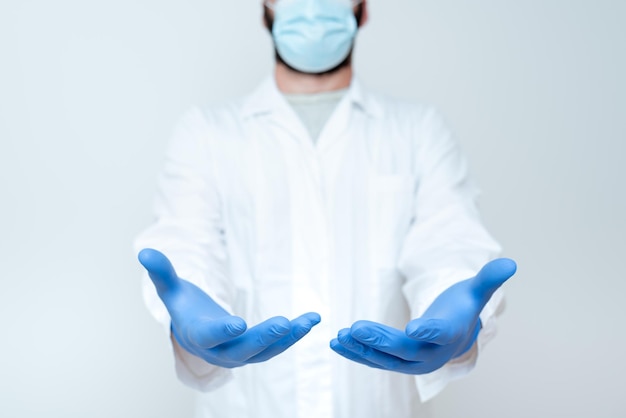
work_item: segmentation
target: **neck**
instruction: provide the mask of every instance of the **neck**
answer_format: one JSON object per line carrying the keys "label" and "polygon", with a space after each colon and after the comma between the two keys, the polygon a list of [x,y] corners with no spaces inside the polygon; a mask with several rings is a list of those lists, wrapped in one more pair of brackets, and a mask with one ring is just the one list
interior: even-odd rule
{"label": "neck", "polygon": [[275,78],[279,90],[286,94],[308,94],[321,93],[348,88],[352,79],[353,71],[351,65],[347,65],[334,72],[322,75],[310,74],[306,74],[294,71],[282,63],[277,62],[275,70]]}

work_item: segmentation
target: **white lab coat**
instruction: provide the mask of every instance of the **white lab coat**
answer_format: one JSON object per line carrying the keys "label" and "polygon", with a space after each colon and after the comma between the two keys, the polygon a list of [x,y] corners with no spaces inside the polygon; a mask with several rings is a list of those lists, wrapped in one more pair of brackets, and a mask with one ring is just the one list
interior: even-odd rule
{"label": "white lab coat", "polygon": [[[308,311],[320,312],[323,321],[292,348],[267,362],[230,370],[208,365],[172,343],[178,377],[186,384],[206,393],[199,396],[197,417],[338,418],[411,417],[420,416],[420,397],[424,402],[438,393],[449,381],[467,374],[475,365],[478,352],[495,331],[494,316],[502,298],[498,292],[482,313],[483,328],[475,345],[465,356],[428,375],[411,376],[369,368],[349,361],[333,353],[328,344],[338,331],[363,318],[403,329],[409,320],[420,316],[438,294],[453,283],[471,276],[500,249],[481,224],[475,204],[477,189],[468,178],[466,163],[441,117],[431,107],[400,102],[371,93],[354,80],[315,144],[271,79],[266,80],[249,98],[222,106],[192,110],[182,120],[172,140],[160,179],[156,205],[156,221],[136,241],[137,250],[148,246],[161,250],[171,259],[180,276],[197,284],[229,311],[246,319],[250,326],[277,314],[292,318]],[[152,314],[168,329],[170,320],[151,283],[145,278],[145,299]]]}

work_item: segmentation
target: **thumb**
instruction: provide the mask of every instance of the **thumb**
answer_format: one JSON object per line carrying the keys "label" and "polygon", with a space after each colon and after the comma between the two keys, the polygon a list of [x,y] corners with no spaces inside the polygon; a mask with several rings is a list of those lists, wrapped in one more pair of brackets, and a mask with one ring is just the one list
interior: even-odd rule
{"label": "thumb", "polygon": [[169,259],[163,254],[156,250],[147,248],[140,251],[138,255],[139,262],[142,264],[147,271],[159,294],[174,290],[180,285],[180,281]]}
{"label": "thumb", "polygon": [[487,263],[471,281],[470,286],[475,293],[487,299],[506,281],[515,274],[517,267],[516,263],[512,259],[500,258]]}
{"label": "thumb", "polygon": [[409,322],[406,327],[405,331],[408,336],[416,340],[441,345],[447,345],[457,340],[460,336],[460,332],[452,321],[450,321],[443,319],[427,319],[419,318]]}

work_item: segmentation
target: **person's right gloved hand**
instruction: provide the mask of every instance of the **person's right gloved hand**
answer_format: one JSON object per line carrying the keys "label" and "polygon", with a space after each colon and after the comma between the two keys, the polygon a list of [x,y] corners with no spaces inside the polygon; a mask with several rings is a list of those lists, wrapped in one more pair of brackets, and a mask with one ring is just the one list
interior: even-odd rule
{"label": "person's right gloved hand", "polygon": [[212,364],[227,368],[239,367],[251,363],[266,361],[284,351],[308,333],[320,320],[318,313],[307,313],[291,321],[283,317],[271,318],[249,329],[242,318],[231,315],[199,288],[191,283],[178,277],[172,265],[165,255],[153,249],[144,249],[138,255],[139,261],[146,269],[171,317],[171,330],[179,345],[192,354],[199,357]]}

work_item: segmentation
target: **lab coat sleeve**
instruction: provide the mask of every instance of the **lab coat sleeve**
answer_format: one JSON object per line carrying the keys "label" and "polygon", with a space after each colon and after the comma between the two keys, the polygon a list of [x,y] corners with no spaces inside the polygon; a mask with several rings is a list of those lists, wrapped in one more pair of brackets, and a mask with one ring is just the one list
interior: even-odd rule
{"label": "lab coat sleeve", "polygon": [[[467,163],[441,116],[434,109],[428,109],[417,120],[414,138],[417,142],[415,156],[418,178],[414,199],[414,218],[403,244],[397,266],[406,278],[403,290],[411,311],[411,318],[419,318],[437,296],[454,283],[473,277],[486,262],[496,257],[501,248],[489,234],[481,222],[476,205],[478,190],[469,178]],[[416,376],[415,380],[422,402],[434,397],[451,381],[469,373],[475,365],[478,354],[495,333],[495,317],[502,305],[502,294],[499,289],[481,313],[482,328],[476,343],[467,353],[429,374]]]}
{"label": "lab coat sleeve", "polygon": [[[164,253],[171,261],[179,276],[197,285],[230,313],[231,287],[229,280],[227,254],[222,224],[219,195],[216,184],[210,148],[211,130],[207,114],[194,108],[179,123],[170,142],[163,168],[158,179],[158,186],[154,204],[155,222],[138,236],[134,244],[136,253],[145,248],[154,248]],[[170,335],[177,375],[183,383],[198,390],[207,391],[220,386],[231,378],[230,370],[211,365],[185,351]],[[152,315],[162,324],[168,335],[170,334],[170,317],[147,274],[143,276],[143,293],[145,302]]]}

